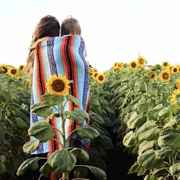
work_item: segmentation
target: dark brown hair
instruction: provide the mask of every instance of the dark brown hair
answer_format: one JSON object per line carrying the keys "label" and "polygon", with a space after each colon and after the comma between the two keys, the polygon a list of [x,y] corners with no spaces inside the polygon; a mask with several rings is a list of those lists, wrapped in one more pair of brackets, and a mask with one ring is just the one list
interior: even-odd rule
{"label": "dark brown hair", "polygon": [[79,34],[80,36],[81,32],[81,29],[79,23],[77,19],[70,17],[72,18],[68,18],[63,21],[61,25],[61,36],[71,34],[71,33],[74,34]]}
{"label": "dark brown hair", "polygon": [[32,70],[34,62],[34,51],[35,45],[37,41],[38,40],[44,37],[48,37],[46,36],[52,37],[59,36],[60,32],[60,25],[58,21],[54,16],[48,15],[40,19],[40,20],[36,27],[35,31],[33,35],[33,39],[32,40],[30,49],[27,60],[27,63],[24,69],[24,72],[29,73],[27,74],[32,75]]}
{"label": "dark brown hair", "polygon": [[35,31],[33,35],[33,40],[34,42],[39,39],[44,37],[48,36],[52,37],[59,36],[60,29],[60,25],[58,21],[54,16],[48,15],[44,17],[40,19],[40,20],[36,27]]}

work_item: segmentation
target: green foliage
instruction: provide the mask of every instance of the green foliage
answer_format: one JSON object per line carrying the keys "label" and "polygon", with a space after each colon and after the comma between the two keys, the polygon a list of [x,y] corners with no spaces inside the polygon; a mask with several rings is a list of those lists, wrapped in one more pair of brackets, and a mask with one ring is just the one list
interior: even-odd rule
{"label": "green foliage", "polygon": [[[38,115],[42,117],[46,117],[46,120],[41,120],[33,124],[31,128],[28,129],[28,134],[31,140],[25,143],[23,147],[24,152],[31,153],[37,149],[40,143],[46,142],[55,138],[55,133],[58,132],[59,139],[61,139],[61,144],[64,147],[58,150],[57,150],[51,154],[47,157],[47,161],[40,167],[40,171],[47,177],[50,172],[54,172],[58,174],[62,174],[63,180],[69,180],[69,176],[70,172],[74,169],[77,162],[86,162],[89,160],[89,156],[87,152],[81,148],[77,148],[71,147],[69,143],[69,139],[75,134],[82,138],[86,138],[87,139],[92,140],[98,137],[99,135],[98,131],[92,127],[87,127],[77,128],[73,131],[69,137],[66,137],[65,131],[65,127],[66,119],[70,119],[73,121],[79,121],[83,124],[90,116],[85,112],[81,110],[77,109],[71,112],[69,111],[65,111],[65,105],[70,101],[78,105],[80,101],[74,97],[70,95],[66,96],[59,96],[59,97],[47,94],[46,94],[40,98],[42,98],[41,104],[36,104],[32,107],[32,111]],[[32,158],[23,162],[20,166],[17,171],[17,175],[22,175],[29,169],[35,169],[39,168],[36,166],[39,159]],[[51,119],[54,117],[58,117],[62,121],[60,130],[55,127],[51,128]],[[100,176],[98,174],[99,169],[97,167],[97,170],[91,166],[88,166],[91,172],[96,174],[96,176]],[[105,177],[105,173],[101,169],[101,175],[103,172]]]}
{"label": "green foliage", "polygon": [[0,150],[0,176],[5,179],[9,179],[12,180],[16,179],[15,174],[17,168],[21,161],[26,157],[22,150],[22,146],[27,139],[28,139],[27,134],[27,130],[29,126],[29,116],[30,96],[29,89],[25,86],[23,78],[20,80],[11,77],[4,74],[0,74],[0,145],[1,143]]}

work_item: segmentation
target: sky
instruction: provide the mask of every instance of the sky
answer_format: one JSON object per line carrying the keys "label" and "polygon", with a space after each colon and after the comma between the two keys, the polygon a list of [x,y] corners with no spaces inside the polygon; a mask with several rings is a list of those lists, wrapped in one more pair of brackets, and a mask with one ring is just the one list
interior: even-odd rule
{"label": "sky", "polygon": [[49,14],[55,16],[61,23],[67,16],[71,15],[79,20],[82,30],[82,36],[85,40],[88,57],[88,62],[101,71],[109,69],[113,64],[115,62],[129,62],[135,59],[138,55],[142,55],[148,60],[148,64],[162,63],[164,61],[168,61],[174,64],[180,63],[180,0],[62,0],[0,0],[0,55],[0,64],[9,64],[17,66],[25,64],[32,35],[36,25],[42,17]]}

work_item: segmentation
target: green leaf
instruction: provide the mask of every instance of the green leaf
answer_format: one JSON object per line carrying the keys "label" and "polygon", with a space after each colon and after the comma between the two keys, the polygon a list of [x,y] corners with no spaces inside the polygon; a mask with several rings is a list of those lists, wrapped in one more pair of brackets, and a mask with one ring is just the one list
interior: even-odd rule
{"label": "green leaf", "polygon": [[101,169],[100,168],[88,165],[77,165],[76,164],[75,169],[81,168],[85,168],[89,170],[94,176],[95,179],[98,180],[107,180],[107,177],[105,172]]}
{"label": "green leaf", "polygon": [[15,119],[17,127],[21,129],[25,129],[28,128],[28,123],[24,120],[23,119],[18,117],[17,119],[16,117],[16,121]]}
{"label": "green leaf", "polygon": [[174,152],[174,150],[170,147],[166,146],[162,146],[164,147],[160,147],[162,148],[155,151],[156,153],[156,157],[159,159],[164,159],[171,156]]}
{"label": "green leaf", "polygon": [[171,175],[175,175],[180,176],[180,163],[177,163],[173,164],[173,165],[169,167],[169,171]]}
{"label": "green leaf", "polygon": [[85,150],[78,148],[74,148],[71,150],[69,151],[74,154],[74,155],[78,160],[83,161],[85,162],[89,160],[89,155]]}
{"label": "green leaf", "polygon": [[52,113],[53,115],[53,111],[51,105],[41,104],[36,104],[31,107],[32,112],[37,114],[39,116],[43,117],[47,117],[51,115]]}
{"label": "green leaf", "polygon": [[47,162],[42,165],[44,166],[41,166],[40,170],[41,174],[42,172],[44,176],[48,177],[49,173],[52,172],[52,169],[48,163]]}
{"label": "green leaf", "polygon": [[31,140],[27,142],[23,145],[23,151],[28,154],[29,152],[29,154],[35,151],[39,145],[40,141],[39,140],[35,138],[31,138]]}
{"label": "green leaf", "polygon": [[131,147],[135,145],[136,141],[136,136],[134,132],[132,131],[130,131],[124,136],[123,141],[123,145],[127,147]]}
{"label": "green leaf", "polygon": [[36,157],[34,158],[30,158],[24,161],[19,167],[16,173],[18,177],[19,176],[24,175],[29,169],[36,170],[38,169],[39,165],[38,166],[38,162],[40,159],[44,159],[40,157]]}
{"label": "green leaf", "polygon": [[169,130],[163,130],[165,131],[161,133],[163,133],[160,137],[159,135],[158,141],[158,145],[161,147],[166,146],[170,146],[175,149],[178,150],[180,149],[180,133],[175,132],[172,130],[173,131]]}
{"label": "green leaf", "polygon": [[138,134],[138,139],[140,142],[146,140],[151,140],[156,139],[159,134],[160,130],[159,128],[155,127],[152,128],[147,130],[143,132]]}
{"label": "green leaf", "polygon": [[5,163],[1,161],[0,162],[0,175],[2,175],[7,172],[8,168],[7,170]]}
{"label": "green leaf", "polygon": [[163,109],[159,111],[158,116],[161,117],[169,113],[169,107],[167,107],[163,108]]}
{"label": "green leaf", "polygon": [[56,172],[69,172],[73,169],[75,165],[77,160],[76,159],[76,158],[73,153],[72,153],[66,149],[61,149],[63,150],[58,150],[51,154],[48,158],[48,163],[52,169]]}
{"label": "green leaf", "polygon": [[42,96],[43,101],[43,105],[44,104],[51,106],[59,105],[63,103],[65,99],[64,96],[56,96],[48,94],[46,94]]}
{"label": "green leaf", "polygon": [[79,109],[76,109],[70,113],[71,118],[74,120],[80,120],[80,122],[84,122],[85,120],[89,118],[89,117],[88,113],[84,111]]}
{"label": "green leaf", "polygon": [[152,169],[158,167],[162,164],[162,161],[156,157],[156,154],[154,150],[152,149],[150,149],[146,151],[138,156],[137,161],[139,164],[140,165],[147,169]]}
{"label": "green leaf", "polygon": [[154,140],[150,141],[146,141],[146,140],[142,142],[139,146],[138,153],[139,155],[146,151],[146,150],[151,149],[152,149],[155,143],[155,141]]}
{"label": "green leaf", "polygon": [[76,133],[82,138],[87,138],[92,139],[97,138],[100,134],[99,133],[95,128],[91,127],[86,127],[88,128],[78,128],[74,130],[72,134],[75,133]]}
{"label": "green leaf", "polygon": [[75,97],[71,95],[68,95],[68,100],[72,101],[74,104],[79,105],[80,103],[79,99],[78,99]]}
{"label": "green leaf", "polygon": [[39,121],[33,124],[33,125],[28,131],[29,136],[33,136],[38,139],[41,141],[39,142],[45,142],[53,138],[54,135],[53,130],[51,127],[51,126],[48,121],[44,120],[40,120],[42,121]]}

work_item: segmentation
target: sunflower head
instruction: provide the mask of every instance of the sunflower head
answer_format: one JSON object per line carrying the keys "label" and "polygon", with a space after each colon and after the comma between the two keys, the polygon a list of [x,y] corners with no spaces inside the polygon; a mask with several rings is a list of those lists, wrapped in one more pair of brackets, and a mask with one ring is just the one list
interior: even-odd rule
{"label": "sunflower head", "polygon": [[152,70],[149,74],[149,78],[153,80],[156,80],[157,78],[157,74],[153,71]]}
{"label": "sunflower head", "polygon": [[130,68],[133,69],[137,68],[138,66],[137,62],[136,61],[132,61],[129,65]]}
{"label": "sunflower head", "polygon": [[52,95],[61,96],[65,96],[69,94],[70,85],[69,87],[70,82],[65,76],[61,76],[53,75],[48,79],[47,84],[47,92]]}
{"label": "sunflower head", "polygon": [[163,68],[169,68],[170,64],[166,61],[162,63]]}
{"label": "sunflower head", "polygon": [[8,73],[8,67],[4,65],[3,65],[1,66],[0,67],[0,73],[4,74]]}
{"label": "sunflower head", "polygon": [[13,77],[17,75],[18,72],[16,68],[9,68],[8,70],[8,74]]}
{"label": "sunflower head", "polygon": [[100,84],[104,83],[105,79],[105,75],[103,73],[99,73],[98,75],[97,73],[96,80],[99,84]]}
{"label": "sunflower head", "polygon": [[160,75],[160,79],[163,81],[169,81],[171,76],[170,77],[170,72],[169,71],[165,71],[165,70],[161,72]]}
{"label": "sunflower head", "polygon": [[20,65],[19,68],[20,72],[21,71],[24,69],[24,65]]}
{"label": "sunflower head", "polygon": [[178,67],[176,66],[172,66],[171,69],[171,73],[174,74],[178,72]]}
{"label": "sunflower head", "polygon": [[115,70],[119,69],[119,63],[115,62],[112,68]]}
{"label": "sunflower head", "polygon": [[145,59],[141,56],[139,56],[137,60],[137,63],[139,67],[144,67],[145,61]]}
{"label": "sunflower head", "polygon": [[180,105],[180,89],[175,89],[177,90],[174,90],[170,97],[170,103],[173,105]]}

